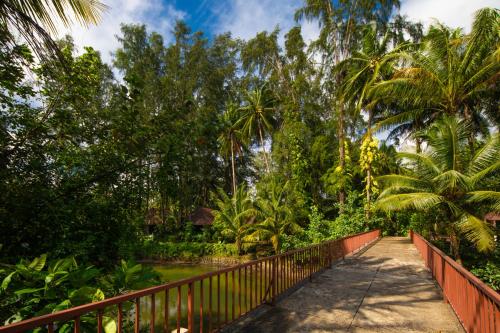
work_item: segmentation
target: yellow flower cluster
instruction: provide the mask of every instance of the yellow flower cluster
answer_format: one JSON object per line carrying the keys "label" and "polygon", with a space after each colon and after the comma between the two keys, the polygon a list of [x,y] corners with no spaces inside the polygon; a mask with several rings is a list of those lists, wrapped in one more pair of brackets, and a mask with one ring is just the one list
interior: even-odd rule
{"label": "yellow flower cluster", "polygon": [[362,170],[365,171],[371,168],[371,165],[377,160],[379,156],[378,151],[378,140],[375,138],[367,136],[363,141],[361,146],[360,153],[360,165]]}

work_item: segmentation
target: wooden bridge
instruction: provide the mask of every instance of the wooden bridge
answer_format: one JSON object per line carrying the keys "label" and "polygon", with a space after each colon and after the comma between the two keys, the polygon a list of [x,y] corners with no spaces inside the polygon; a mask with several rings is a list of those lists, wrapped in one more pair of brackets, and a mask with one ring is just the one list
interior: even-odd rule
{"label": "wooden bridge", "polygon": [[311,283],[306,284],[298,290],[255,318],[249,319],[233,331],[241,332],[463,332],[463,328],[449,304],[443,301],[443,296],[423,262],[416,248],[409,238],[395,237],[385,237],[361,253],[351,256],[314,278]]}
{"label": "wooden bridge", "polygon": [[489,333],[500,332],[500,296],[471,274],[417,234],[411,233],[410,238],[396,237],[380,238],[380,232],[376,230],[257,260],[198,276],[138,291],[1,327],[0,333],[25,332],[37,329],[42,332],[57,332],[65,324],[69,324],[73,333],[86,332],[204,332],[220,331],[237,332],[468,332]]}

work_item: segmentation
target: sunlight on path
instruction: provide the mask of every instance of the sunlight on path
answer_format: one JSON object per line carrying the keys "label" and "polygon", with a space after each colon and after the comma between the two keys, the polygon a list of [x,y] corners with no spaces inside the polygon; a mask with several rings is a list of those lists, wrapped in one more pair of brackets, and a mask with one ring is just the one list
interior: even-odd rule
{"label": "sunlight on path", "polygon": [[322,274],[290,296],[286,298],[254,320],[247,323],[242,327],[234,330],[240,332],[424,332],[463,332],[461,325],[449,305],[444,302],[440,291],[425,268],[416,249],[406,237],[388,237],[381,240],[361,254],[348,258]]}

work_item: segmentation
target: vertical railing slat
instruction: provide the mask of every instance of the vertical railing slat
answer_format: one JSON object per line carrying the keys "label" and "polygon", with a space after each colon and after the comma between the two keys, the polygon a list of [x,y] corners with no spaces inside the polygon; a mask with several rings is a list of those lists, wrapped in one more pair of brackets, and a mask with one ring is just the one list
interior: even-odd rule
{"label": "vertical railing slat", "polygon": [[150,333],[155,333],[155,315],[156,317],[155,310],[155,293],[151,294],[151,310],[150,327]]}
{"label": "vertical railing slat", "polygon": [[168,287],[165,291],[165,295],[164,310],[164,331],[165,333],[169,333],[169,321],[170,317],[169,308],[169,290]]}
{"label": "vertical railing slat", "polygon": [[123,327],[122,329],[123,321],[123,312],[122,303],[119,303],[118,306],[117,324],[117,331],[118,333],[122,333]]}
{"label": "vertical railing slat", "polygon": [[74,333],[80,333],[80,317],[76,317],[74,320]]}
{"label": "vertical railing slat", "polygon": [[203,280],[204,279],[200,280],[200,308],[199,306],[200,312],[200,333],[204,332],[203,331],[203,320],[204,318],[203,313],[204,297],[204,293]]}
{"label": "vertical railing slat", "polygon": [[195,283],[192,282],[188,283],[187,304],[187,313],[188,327],[188,331],[189,333],[193,333],[194,331],[194,284]]}
{"label": "vertical railing slat", "polygon": [[181,303],[182,299],[181,292],[181,286],[178,286],[177,291],[177,318],[176,323],[177,333],[180,333],[181,323]]}
{"label": "vertical railing slat", "polygon": [[103,312],[102,310],[98,310],[97,313],[97,331],[98,333],[102,333],[103,325]]}
{"label": "vertical railing slat", "polygon": [[134,327],[134,331],[135,333],[139,333],[140,329],[140,298],[136,298],[135,301],[135,316]]}

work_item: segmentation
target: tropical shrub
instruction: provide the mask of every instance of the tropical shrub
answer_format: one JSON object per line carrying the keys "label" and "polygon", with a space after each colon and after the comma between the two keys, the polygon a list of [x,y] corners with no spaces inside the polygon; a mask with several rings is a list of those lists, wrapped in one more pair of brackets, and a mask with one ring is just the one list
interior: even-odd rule
{"label": "tropical shrub", "polygon": [[487,261],[486,265],[472,268],[470,271],[493,289],[500,292],[500,266],[498,263],[488,262]]}
{"label": "tropical shrub", "polygon": [[136,255],[143,259],[170,260],[176,259],[181,260],[193,260],[205,256],[238,256],[238,249],[235,244],[217,243],[189,242],[162,242],[151,240],[145,240],[143,246]]}
{"label": "tropical shrub", "polygon": [[240,255],[242,252],[242,245],[244,237],[248,235],[251,231],[250,219],[257,214],[253,206],[253,203],[247,191],[245,186],[241,185],[237,189],[231,198],[220,188],[216,200],[217,209],[213,210],[215,218],[213,225],[216,230],[220,230],[220,233],[224,236],[233,239]]}
{"label": "tropical shrub", "polygon": [[262,221],[253,227],[254,231],[252,238],[260,240],[267,240],[272,244],[275,255],[281,251],[281,242],[283,235],[290,234],[301,231],[301,228],[295,223],[290,209],[286,201],[286,196],[289,183],[281,184],[274,178],[268,186],[268,187],[260,190],[257,200],[257,204],[258,218]]}
{"label": "tropical shrub", "polygon": [[[106,274],[93,266],[79,266],[73,256],[48,262],[45,254],[30,261],[22,259],[15,265],[0,264],[0,276],[1,282],[0,291],[0,319],[5,325],[33,317],[51,313],[84,304],[101,300],[131,290],[151,286],[159,282],[159,278],[150,267],[123,261],[113,272]],[[110,314],[105,313],[103,320],[106,332],[112,332],[116,331],[116,325]],[[81,316],[82,326],[95,327],[95,315]],[[59,328],[58,332],[69,332],[73,328],[69,322]]]}

